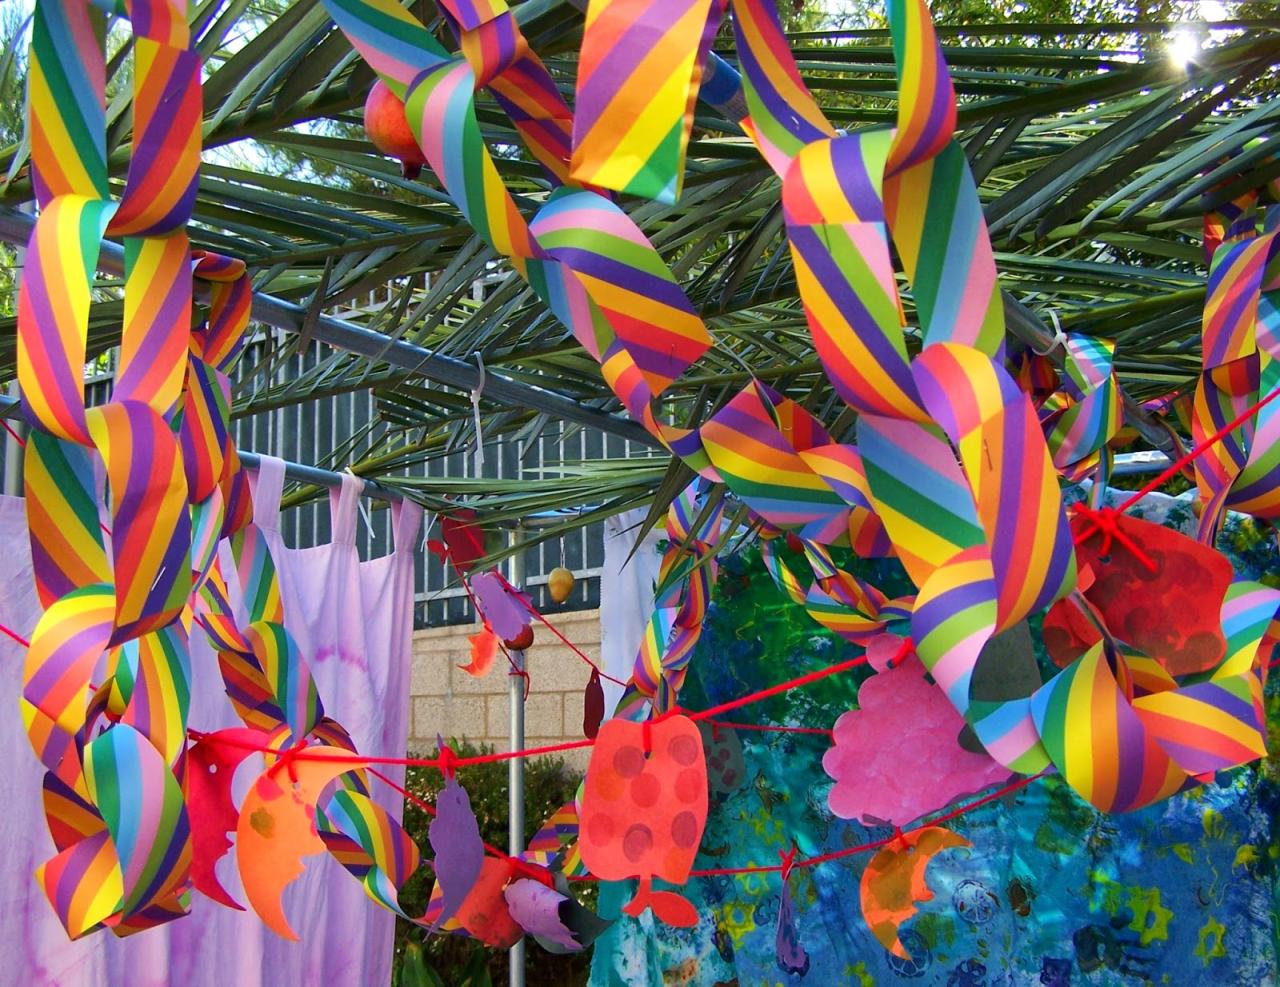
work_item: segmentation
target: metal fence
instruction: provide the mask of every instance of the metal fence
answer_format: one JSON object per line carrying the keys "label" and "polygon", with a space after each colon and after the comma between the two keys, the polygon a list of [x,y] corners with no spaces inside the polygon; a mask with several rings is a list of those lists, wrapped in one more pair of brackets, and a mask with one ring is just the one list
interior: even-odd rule
{"label": "metal fence", "polygon": [[[365,389],[286,406],[235,419],[232,434],[240,449],[340,471],[345,462],[354,462],[382,435],[374,394]],[[563,539],[533,546],[525,552],[526,583],[535,594],[535,603],[544,611],[587,609],[599,606],[599,575],[603,560],[603,525],[596,523],[569,533]],[[481,476],[508,479],[539,475],[543,469],[566,461],[653,455],[652,449],[598,431],[552,424],[536,439],[519,447],[513,442],[486,443]],[[471,622],[475,617],[466,592],[450,569],[422,548],[422,540],[415,547],[415,625],[419,627]],[[319,342],[278,362],[270,372],[246,383],[244,376],[257,366],[266,348],[283,343],[282,336],[266,329],[252,337],[234,375],[239,391],[260,392],[298,378],[318,364],[327,351]],[[326,543],[330,536],[329,504],[322,500],[283,512],[281,519],[282,536],[289,547],[303,548]],[[364,500],[356,539],[361,559],[376,558],[390,552],[390,513],[381,502]],[[476,476],[477,466],[473,448],[425,461],[398,474],[404,476]],[[114,376],[114,353],[86,368],[86,400],[93,405],[109,399]],[[544,592],[548,572],[563,563],[578,579],[571,597],[562,605],[553,604]],[[349,453],[342,462],[333,460],[335,449]],[[372,298],[361,302],[376,304],[380,299]],[[428,515],[426,525],[437,523]]]}

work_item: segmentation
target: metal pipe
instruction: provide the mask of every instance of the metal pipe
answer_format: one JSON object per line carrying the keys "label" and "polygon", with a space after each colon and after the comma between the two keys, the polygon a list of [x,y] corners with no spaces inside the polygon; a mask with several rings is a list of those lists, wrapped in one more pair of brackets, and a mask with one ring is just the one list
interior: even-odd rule
{"label": "metal pipe", "polygon": [[[328,487],[340,487],[342,480],[342,474],[314,466],[285,461],[285,477],[296,482]],[[372,480],[361,478],[364,482],[362,495],[390,502],[399,502],[403,500],[403,495]],[[0,418],[15,416],[18,410],[19,398],[0,395]],[[262,458],[258,453],[239,451],[239,457],[243,465],[252,469],[258,469]],[[9,459],[6,453],[6,492],[9,470]],[[16,393],[17,386],[15,381],[12,387]],[[22,493],[20,484],[16,493]],[[8,441],[14,442],[10,436]]]}
{"label": "metal pipe", "polygon": [[[517,858],[524,849],[525,810],[524,799],[524,758],[515,757],[508,760],[509,786],[509,854]],[[509,717],[510,751],[524,750],[525,740],[524,677],[515,673],[526,669],[526,657],[523,649],[510,652],[513,666],[509,675]],[[521,545],[524,540],[524,526],[518,526],[510,535],[510,544],[514,550],[508,562],[510,582],[518,589],[523,589],[526,578],[526,560]],[[525,987],[525,959],[526,943],[523,937],[509,949],[509,987]]]}
{"label": "metal pipe", "polygon": [[[319,315],[312,336],[335,347],[404,370],[440,384],[467,391],[481,386],[481,376],[477,366],[327,315]],[[512,407],[529,409],[598,429],[657,449],[659,441],[634,420],[592,408],[564,395],[507,378],[492,370],[486,370],[482,388],[484,398]],[[307,319],[307,309],[264,293],[254,292],[252,315],[255,320],[294,334],[300,333]],[[0,239],[19,246],[26,246],[36,219],[9,207],[0,206]],[[117,276],[124,275],[124,251],[118,244],[103,240],[97,264],[99,271]],[[203,289],[200,280],[195,281],[198,296]]]}

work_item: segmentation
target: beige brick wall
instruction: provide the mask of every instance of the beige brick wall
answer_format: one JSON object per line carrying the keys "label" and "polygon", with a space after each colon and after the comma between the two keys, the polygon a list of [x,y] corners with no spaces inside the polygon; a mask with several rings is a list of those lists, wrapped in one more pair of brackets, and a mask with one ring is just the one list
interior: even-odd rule
{"label": "beige brick wall", "polygon": [[[409,751],[424,751],[434,747],[436,735],[489,743],[499,749],[509,749],[508,666],[500,653],[489,675],[477,680],[457,667],[469,662],[468,636],[475,633],[479,626],[469,624],[421,630],[414,634]],[[582,739],[583,694],[591,673],[591,667],[543,626],[535,623],[535,643],[526,653],[531,686],[525,709],[526,747]],[[600,625],[598,609],[554,615],[551,619],[558,629],[595,663],[600,661]],[[585,769],[589,748],[563,754],[566,761]]]}

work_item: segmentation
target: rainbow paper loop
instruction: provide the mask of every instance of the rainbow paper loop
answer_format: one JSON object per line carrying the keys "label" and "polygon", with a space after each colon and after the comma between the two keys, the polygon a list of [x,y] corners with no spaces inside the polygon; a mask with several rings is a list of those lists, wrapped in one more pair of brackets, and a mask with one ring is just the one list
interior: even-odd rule
{"label": "rainbow paper loop", "polygon": [[[262,729],[280,749],[309,739],[354,751],[347,731],[325,716],[306,664],[285,628],[276,574],[261,533],[249,523],[253,504],[229,431],[230,389],[226,373],[238,353],[249,316],[252,289],[242,261],[190,249],[185,231],[195,200],[201,131],[200,56],[191,47],[185,4],[163,0],[121,0],[97,5],[129,18],[133,27],[132,155],[121,199],[109,200],[105,148],[105,63],[102,40],[84,0],[39,0],[32,33],[30,121],[34,183],[41,208],[31,239],[19,297],[18,365],[25,411],[34,426],[26,450],[26,498],[37,593],[44,610],[27,653],[21,709],[32,746],[46,768],[45,807],[57,853],[36,875],[69,934],[74,938],[103,926],[122,936],[180,917],[188,908],[193,847],[183,791],[191,678],[187,629],[194,618],[218,650],[228,694],[245,722]],[[123,335],[111,402],[85,406],[86,333],[99,243],[110,232],[124,237],[125,267]],[[250,620],[240,628],[217,551],[223,537],[233,537],[232,552]],[[357,801],[369,790],[362,771],[341,775],[343,819],[378,817]],[[193,277],[205,285],[208,307],[193,327]],[[95,461],[100,461],[110,495],[105,498]]]}
{"label": "rainbow paper loop", "polygon": [[1093,477],[1094,506],[1101,506],[1101,496],[1109,473],[1110,457],[1106,445],[1117,435],[1122,419],[1122,406],[1118,382],[1113,371],[1115,345],[1114,341],[1075,334],[1065,334],[1063,344],[1066,375],[1063,388],[1050,396],[1040,407],[1041,420],[1055,468],[1069,482],[1077,482],[1089,476]]}
{"label": "rainbow paper loop", "polygon": [[1222,626],[1227,645],[1223,659],[1212,669],[1177,680],[1155,659],[1121,646],[1107,631],[1096,612],[1089,613],[1102,638],[1070,666],[1039,689],[1030,701],[1036,728],[1054,765],[1070,785],[1091,804],[1109,813],[1136,810],[1213,777],[1216,772],[1255,760],[1267,754],[1262,678],[1254,670],[1271,650],[1266,644],[1280,598],[1280,592],[1252,581],[1236,581],[1230,585],[1222,606]]}
{"label": "rainbow paper loop", "polygon": [[[1256,402],[1280,389],[1280,241],[1274,228],[1280,221],[1280,206],[1271,206],[1264,215],[1264,232],[1258,234],[1256,210],[1242,205],[1212,257],[1202,328],[1202,371],[1193,397],[1191,435],[1197,445],[1240,418]],[[1212,545],[1228,508],[1268,519],[1280,517],[1280,411],[1274,402],[1252,414],[1195,460],[1196,481],[1203,506],[1198,529],[1200,539]]]}

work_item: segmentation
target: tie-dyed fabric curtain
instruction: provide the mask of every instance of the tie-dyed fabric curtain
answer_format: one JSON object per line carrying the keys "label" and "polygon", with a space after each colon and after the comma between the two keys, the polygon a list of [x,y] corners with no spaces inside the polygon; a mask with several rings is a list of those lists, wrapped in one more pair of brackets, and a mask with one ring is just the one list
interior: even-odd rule
{"label": "tie-dyed fabric curtain", "polygon": [[[1277,975],[1276,864],[1280,848],[1273,823],[1280,801],[1273,763],[1221,774],[1219,781],[1131,815],[1100,815],[1053,778],[1038,782],[949,823],[974,846],[941,855],[929,866],[928,879],[936,894],[902,930],[911,961],[892,956],[872,936],[860,915],[858,883],[870,854],[794,871],[791,881],[798,933],[812,963],[804,976],[783,972],[775,961],[775,934],[781,890],[777,874],[694,879],[685,890],[703,917],[696,929],[672,929],[624,916],[595,947],[592,987],[712,987],[716,985],[890,985],[911,983],[965,987],[1168,984],[1275,984]],[[804,857],[890,836],[889,828],[869,828],[831,816],[825,803],[832,780],[821,770],[822,736],[739,732],[747,771],[740,786],[715,795],[696,868],[775,864],[793,838]],[[753,552],[726,560],[682,700],[691,710],[715,704],[857,653],[818,626],[781,595]],[[854,702],[861,669],[735,712],[739,721],[827,727]],[[1273,535],[1233,517],[1219,542],[1241,574],[1270,581],[1280,576]],[[1149,519],[1184,528],[1195,523],[1188,499],[1153,496],[1139,507]],[[891,563],[877,563],[872,581],[895,590]],[[616,914],[626,889],[606,886],[601,901]],[[1268,706],[1273,723],[1280,712],[1274,675]],[[901,751],[902,770],[910,771],[911,751]]]}
{"label": "tie-dyed fabric curtain", "polygon": [[[0,846],[0,941],[7,951],[0,982],[32,987],[268,987],[390,983],[394,916],[370,903],[360,884],[329,857],[310,858],[306,874],[285,893],[285,909],[302,942],[288,943],[268,931],[254,913],[229,910],[196,894],[189,918],[122,940],[102,933],[71,943],[31,875],[36,866],[54,854],[41,809],[41,768],[31,756],[18,711],[25,649],[5,635],[0,638],[0,747],[7,770],[0,772]],[[277,525],[284,464],[265,458],[256,483],[257,521],[267,536],[277,565],[289,629],[307,657],[327,709],[349,729],[359,750],[381,755],[403,755],[407,738],[412,624],[414,555],[422,512],[415,505],[394,508],[394,550],[382,558],[361,562],[355,545],[360,481],[351,476],[331,499],[331,542],[309,549],[286,549]],[[23,500],[0,496],[0,625],[28,638],[41,611],[34,595]],[[191,635],[193,677],[190,728],[205,731],[239,725],[222,688],[216,659],[202,634]],[[232,896],[243,902],[231,852],[218,866],[219,877]],[[237,778],[236,797],[242,796],[260,759],[255,754]],[[373,794],[399,803],[383,786]]]}

